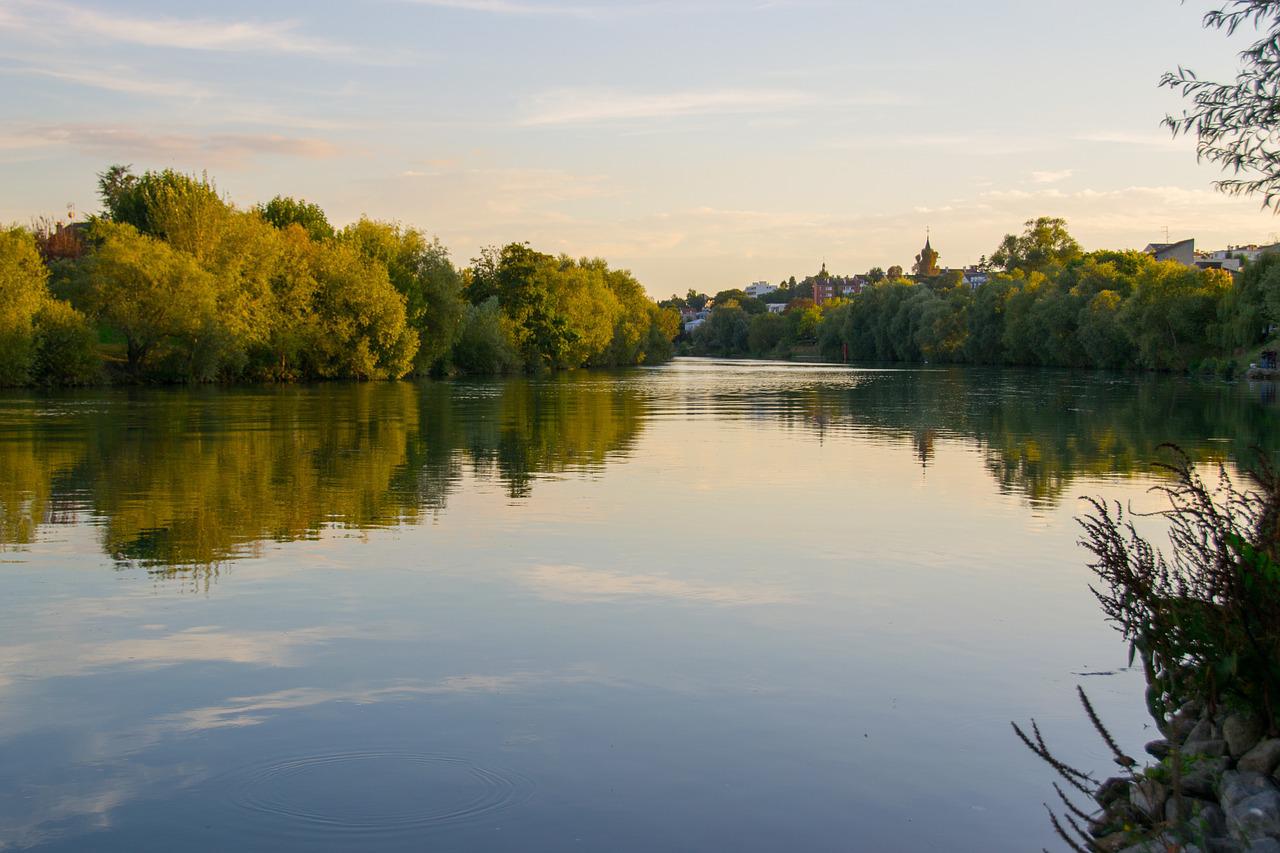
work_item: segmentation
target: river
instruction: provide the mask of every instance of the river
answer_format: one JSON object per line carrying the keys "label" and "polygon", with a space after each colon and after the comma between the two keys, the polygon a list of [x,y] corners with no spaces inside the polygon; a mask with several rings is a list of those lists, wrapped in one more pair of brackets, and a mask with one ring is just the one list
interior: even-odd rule
{"label": "river", "polygon": [[0,850],[191,851],[389,850],[590,851],[1020,851],[1054,845],[1041,803],[1052,798],[1051,772],[1015,740],[1008,721],[1035,718],[1062,756],[1106,774],[1109,756],[1074,703],[1074,685],[1083,684],[1122,743],[1135,750],[1154,735],[1143,710],[1141,678],[1093,600],[1075,518],[1086,494],[1155,509],[1157,445],[1173,440],[1207,465],[1245,461],[1253,445],[1276,445],[1277,408],[1271,388],[1068,372],[900,369],[681,360],[664,367],[526,379],[234,389],[117,389],[0,396]]}

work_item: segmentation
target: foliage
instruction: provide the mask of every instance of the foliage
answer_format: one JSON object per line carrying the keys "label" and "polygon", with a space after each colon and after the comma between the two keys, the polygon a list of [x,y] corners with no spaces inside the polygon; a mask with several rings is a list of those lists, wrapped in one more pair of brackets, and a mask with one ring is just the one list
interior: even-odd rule
{"label": "foliage", "polygon": [[[282,196],[245,211],[224,200],[210,179],[166,170],[135,174],[129,166],[115,165],[98,176],[104,211],[86,230],[38,221],[34,232],[0,230],[0,383],[80,384],[101,376],[140,382],[281,381],[334,378],[397,378],[409,373],[498,372],[655,363],[670,359],[681,322],[678,312],[657,306],[630,272],[612,269],[602,260],[548,256],[520,243],[484,252],[470,270],[458,270],[439,241],[414,228],[363,218],[336,233],[318,205]],[[51,293],[67,300],[67,305],[53,305]]]}
{"label": "foliage", "polygon": [[36,353],[36,318],[47,299],[47,272],[32,235],[21,228],[0,229],[0,385],[21,385],[31,381]]}
{"label": "foliage", "polygon": [[1053,267],[1059,267],[1079,257],[1081,253],[1080,245],[1068,233],[1065,219],[1050,217],[1040,217],[1026,222],[1023,235],[1006,235],[990,259],[990,264],[1010,272],[1017,270],[1044,272]]}
{"label": "foliage", "polygon": [[316,284],[315,308],[318,334],[310,349],[315,374],[324,378],[397,379],[411,371],[419,340],[407,323],[405,297],[393,287],[386,268],[364,257],[355,246],[341,241],[313,246]]}
{"label": "foliage", "polygon": [[497,297],[493,296],[478,305],[470,305],[466,307],[459,337],[453,351],[453,365],[465,373],[492,375],[515,372],[523,366],[516,349],[511,330],[506,322],[499,305]]}
{"label": "foliage", "polygon": [[277,228],[282,229],[295,224],[301,227],[313,241],[322,241],[334,238],[335,231],[322,208],[316,204],[294,198],[277,195],[270,201],[255,208],[265,221]]}
{"label": "foliage", "polygon": [[1262,195],[1264,207],[1274,207],[1280,195],[1280,150],[1276,144],[1277,110],[1280,88],[1280,3],[1275,0],[1229,0],[1220,8],[1204,15],[1204,26],[1234,35],[1239,28],[1251,24],[1262,36],[1238,55],[1242,64],[1232,84],[1201,80],[1192,70],[1181,67],[1163,76],[1159,84],[1178,92],[1191,101],[1192,108],[1178,116],[1166,116],[1165,123],[1175,134],[1197,135],[1197,155],[1234,175],[1215,184],[1220,190],[1232,195]]}
{"label": "foliage", "polygon": [[175,250],[165,242],[145,235],[132,225],[101,222],[95,227],[94,239],[99,245],[88,261],[87,276],[91,283],[87,299],[95,316],[125,339],[128,368],[137,377],[157,356],[184,351],[193,356],[203,332],[215,323],[216,302],[213,277],[201,268],[192,256]]}
{"label": "foliage", "polygon": [[37,331],[34,363],[36,380],[42,384],[63,386],[91,384],[100,379],[102,366],[97,346],[97,334],[85,316],[64,301],[48,299],[35,317]]}
{"label": "foliage", "polygon": [[1140,534],[1121,508],[1091,499],[1093,513],[1083,520],[1084,544],[1096,558],[1091,567],[1102,584],[1094,590],[1108,617],[1130,643],[1131,655],[1141,658],[1149,682],[1148,700],[1156,720],[1162,720],[1190,699],[1201,699],[1211,707],[1224,703],[1257,714],[1274,734],[1280,727],[1280,477],[1264,455],[1248,475],[1254,490],[1240,491],[1222,468],[1216,489],[1205,484],[1187,455],[1171,447],[1172,461],[1161,466],[1174,477],[1172,484],[1157,487],[1168,499],[1172,508],[1158,514],[1167,521],[1173,553],[1169,559]]}
{"label": "foliage", "polygon": [[418,334],[420,343],[416,364],[419,374],[442,370],[448,355],[458,336],[463,317],[462,277],[450,260],[448,252],[438,240],[429,238],[419,230],[363,218],[342,230],[339,238],[357,247],[366,258],[385,266],[392,284],[405,298],[408,321]]}

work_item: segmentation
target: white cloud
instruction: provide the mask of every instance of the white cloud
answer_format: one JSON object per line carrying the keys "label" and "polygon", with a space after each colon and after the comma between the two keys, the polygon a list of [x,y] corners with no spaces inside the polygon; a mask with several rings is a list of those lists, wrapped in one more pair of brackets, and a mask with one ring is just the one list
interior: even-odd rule
{"label": "white cloud", "polygon": [[66,147],[89,153],[107,153],[118,157],[163,160],[186,159],[197,165],[234,165],[259,156],[272,156],[320,160],[338,157],[344,149],[323,138],[290,136],[268,133],[221,133],[205,134],[174,133],[147,126],[64,123],[60,124],[0,127],[0,150],[44,150],[54,147]]}
{"label": "white cloud", "polygon": [[157,78],[138,75],[130,69],[116,66],[110,67],[98,67],[70,64],[47,66],[32,64],[0,68],[0,73],[4,73],[46,77],[90,88],[121,93],[188,100],[201,99],[213,94],[212,90],[194,82],[171,78]]}
{"label": "white cloud", "polygon": [[781,589],[751,584],[716,584],[651,574],[625,574],[565,565],[545,565],[534,568],[525,574],[524,580],[546,598],[564,602],[584,603],[632,598],[669,599],[724,605],[776,604],[790,600],[790,596]]}
{"label": "white cloud", "polygon": [[1070,178],[1073,174],[1073,169],[1064,169],[1060,170],[1033,171],[1031,174],[1031,182],[1039,184],[1045,184],[1056,183]]}
{"label": "white cloud", "polygon": [[[348,52],[346,47],[299,33],[297,22],[221,21],[207,18],[133,17],[117,13],[106,13],[76,5],[48,0],[15,0],[15,5],[6,12],[0,12],[0,27],[24,30],[55,38],[70,32],[83,36],[151,47],[207,51],[279,53],[284,54],[335,54]],[[18,14],[17,9],[26,9],[26,13]]]}
{"label": "white cloud", "polygon": [[562,89],[543,93],[534,97],[528,107],[528,115],[520,122],[527,126],[600,123],[608,122],[674,118],[697,115],[754,114],[778,112],[816,106],[822,100],[811,93],[772,89],[739,89],[693,90],[656,93],[632,93],[603,89]]}
{"label": "white cloud", "polygon": [[1189,140],[1173,138],[1169,133],[1152,132],[1146,133],[1127,131],[1111,131],[1102,130],[1078,134],[1073,137],[1076,141],[1104,144],[1145,147],[1157,149],[1167,149],[1185,150],[1193,145]]}

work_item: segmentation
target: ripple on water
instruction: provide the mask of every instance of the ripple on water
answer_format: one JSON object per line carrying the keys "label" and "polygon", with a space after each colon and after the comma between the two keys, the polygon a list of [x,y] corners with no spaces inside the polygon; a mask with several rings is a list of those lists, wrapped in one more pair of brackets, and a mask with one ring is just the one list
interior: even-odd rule
{"label": "ripple on water", "polygon": [[532,782],[519,774],[480,767],[467,759],[444,755],[383,751],[379,752],[342,752],[287,759],[253,767],[226,780],[232,801],[249,823],[270,834],[332,837],[334,833],[383,838],[421,833],[435,828],[480,822],[527,799],[532,791]]}

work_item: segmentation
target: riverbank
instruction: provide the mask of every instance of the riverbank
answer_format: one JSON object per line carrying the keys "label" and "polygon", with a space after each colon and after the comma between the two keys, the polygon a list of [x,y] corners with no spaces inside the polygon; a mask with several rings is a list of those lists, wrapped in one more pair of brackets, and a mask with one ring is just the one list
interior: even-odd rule
{"label": "riverbank", "polygon": [[[1201,701],[1188,702],[1160,726],[1163,737],[1147,744],[1147,752],[1158,761],[1130,777],[1112,777],[1101,784],[1093,796],[1103,811],[1090,820],[1089,829],[1096,841],[1096,849],[1105,853],[1166,853],[1173,850],[1189,853],[1280,853],[1280,737],[1266,737],[1266,727],[1259,718],[1221,708],[1211,712]],[[1133,830],[1136,817],[1163,827],[1154,838]]]}

